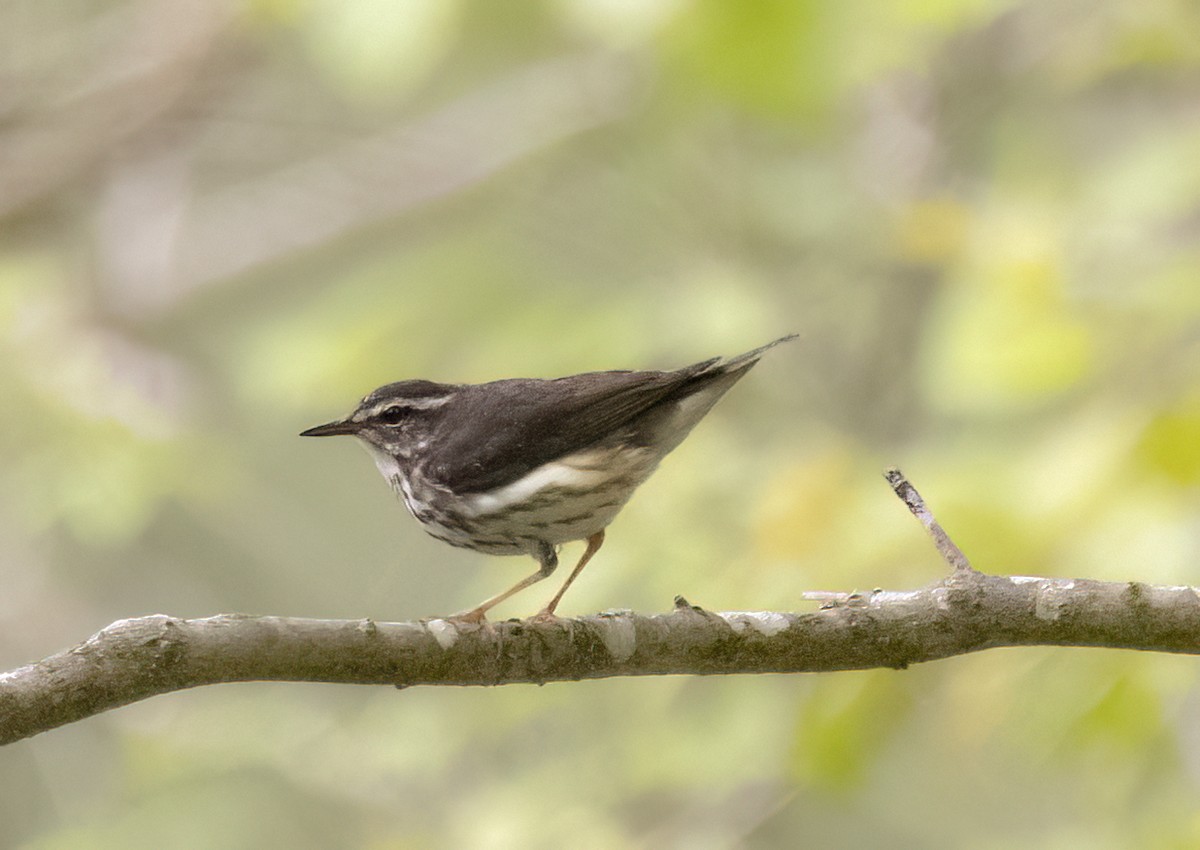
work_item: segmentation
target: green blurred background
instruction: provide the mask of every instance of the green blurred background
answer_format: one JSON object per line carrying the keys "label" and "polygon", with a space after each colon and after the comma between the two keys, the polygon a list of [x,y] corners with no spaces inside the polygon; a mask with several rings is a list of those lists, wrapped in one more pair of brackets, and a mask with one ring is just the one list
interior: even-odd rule
{"label": "green blurred background", "polygon": [[[423,535],[352,441],[302,441],[297,431],[344,413],[373,386],[409,376],[463,382],[622,367],[674,367],[799,331],[740,384],[631,502],[560,611],[667,610],[676,592],[707,608],[804,610],[803,589],[915,588],[945,571],[923,534],[878,475],[886,464],[902,465],[979,568],[1000,572],[1200,584],[1200,6],[1190,0],[1119,2],[612,0],[470,3],[448,0],[29,0],[0,7],[0,670],[50,654],[125,616],[232,612],[401,620],[460,609],[517,580],[533,563],[450,549]],[[775,848],[1188,848],[1200,845],[1200,696],[1194,659],[1112,651],[998,650],[908,670],[808,676],[649,679],[486,689],[229,685],[154,698],[0,750],[0,846],[23,848]],[[535,589],[498,609],[499,616],[530,614],[553,589]]]}

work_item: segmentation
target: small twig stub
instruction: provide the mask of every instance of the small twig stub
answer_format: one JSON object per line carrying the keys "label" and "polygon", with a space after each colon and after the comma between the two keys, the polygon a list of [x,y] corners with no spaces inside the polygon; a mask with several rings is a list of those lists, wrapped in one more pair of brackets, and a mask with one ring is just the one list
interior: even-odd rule
{"label": "small twig stub", "polygon": [[975,571],[963,552],[950,538],[928,508],[920,494],[897,467],[891,467],[885,471],[884,476],[896,494],[923,525],[932,538],[939,553],[948,564],[956,571]]}

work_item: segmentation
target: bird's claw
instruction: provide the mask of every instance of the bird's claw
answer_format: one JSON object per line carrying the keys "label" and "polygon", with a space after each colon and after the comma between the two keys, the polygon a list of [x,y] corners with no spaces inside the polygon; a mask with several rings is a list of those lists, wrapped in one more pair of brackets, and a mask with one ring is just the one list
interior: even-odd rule
{"label": "bird's claw", "polygon": [[533,625],[544,624],[557,624],[562,623],[564,618],[559,617],[552,611],[547,608],[543,608],[542,610],[528,618],[526,622]]}
{"label": "bird's claw", "polygon": [[497,633],[494,626],[486,616],[486,609],[476,608],[455,613],[442,618],[443,620],[452,624],[461,631],[470,631],[481,630],[489,636],[493,636]]}

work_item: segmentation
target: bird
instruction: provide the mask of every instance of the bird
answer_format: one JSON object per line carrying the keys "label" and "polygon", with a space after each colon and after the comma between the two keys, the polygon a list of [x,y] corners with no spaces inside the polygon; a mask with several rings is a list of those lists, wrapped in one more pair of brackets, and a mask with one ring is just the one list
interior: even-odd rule
{"label": "bird", "polygon": [[537,570],[504,591],[446,619],[483,625],[491,608],[550,575],[557,569],[559,547],[572,541],[586,540],[586,549],[565,582],[533,619],[552,621],[562,596],[604,543],[605,531],[636,490],[729,389],[771,348],[797,337],[793,333],[729,359],[716,357],[671,371],[597,371],[552,379],[512,378],[477,384],[450,384],[418,379],[389,383],[367,394],[349,416],[304,430],[300,437],[355,436],[372,456],[379,471],[428,534],[451,545],[493,555],[531,555],[538,563]]}

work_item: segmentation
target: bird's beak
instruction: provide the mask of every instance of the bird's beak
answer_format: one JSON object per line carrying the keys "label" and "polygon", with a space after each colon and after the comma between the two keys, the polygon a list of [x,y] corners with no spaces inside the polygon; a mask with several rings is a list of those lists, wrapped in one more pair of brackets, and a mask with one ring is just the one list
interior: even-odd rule
{"label": "bird's beak", "polygon": [[300,433],[300,436],[316,437],[321,436],[348,435],[357,434],[360,429],[360,425],[351,421],[350,419],[343,419],[320,425],[306,430]]}

